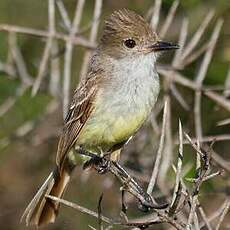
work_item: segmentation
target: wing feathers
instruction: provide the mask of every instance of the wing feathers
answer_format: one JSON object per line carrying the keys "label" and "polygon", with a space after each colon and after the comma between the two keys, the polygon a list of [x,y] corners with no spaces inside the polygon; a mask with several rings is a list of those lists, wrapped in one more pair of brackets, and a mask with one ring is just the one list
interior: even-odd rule
{"label": "wing feathers", "polygon": [[75,92],[72,103],[70,107],[69,111],[65,119],[65,123],[62,134],[59,141],[57,155],[56,162],[60,169],[68,152],[73,146],[81,130],[85,124],[94,108],[94,101],[97,91],[97,85],[96,83],[101,77],[94,73],[94,76],[88,78],[84,85],[80,86]]}

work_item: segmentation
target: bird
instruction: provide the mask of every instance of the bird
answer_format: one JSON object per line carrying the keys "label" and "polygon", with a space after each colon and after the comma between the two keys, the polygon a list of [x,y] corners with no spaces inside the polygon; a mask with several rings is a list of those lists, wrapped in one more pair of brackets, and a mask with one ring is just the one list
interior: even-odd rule
{"label": "bird", "polygon": [[62,198],[69,182],[71,175],[74,169],[90,158],[77,153],[80,148],[100,156],[106,153],[110,153],[110,160],[115,162],[120,160],[120,153],[123,147],[128,141],[140,128],[144,123],[150,114],[157,100],[160,88],[159,77],[156,68],[156,63],[159,52],[165,50],[171,50],[179,48],[178,45],[160,40],[157,34],[143,17],[133,11],[126,9],[121,9],[113,12],[105,22],[101,37],[95,50],[90,60],[87,74],[80,82],[78,87],[74,92],[71,104],[70,102],[68,113],[65,118],[62,132],[60,136],[56,157],[56,163],[55,168],[38,191],[23,213],[22,218],[26,223],[26,225],[33,225],[38,226],[54,222],[58,213],[59,203],[46,198],[46,194]]}

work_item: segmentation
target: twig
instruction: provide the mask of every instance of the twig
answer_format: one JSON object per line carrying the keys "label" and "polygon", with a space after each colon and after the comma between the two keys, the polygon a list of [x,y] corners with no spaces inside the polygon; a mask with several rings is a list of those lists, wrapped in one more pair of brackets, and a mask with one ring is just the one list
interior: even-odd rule
{"label": "twig", "polygon": [[[197,217],[195,218],[194,219],[196,212],[196,207],[198,203],[198,196],[201,185],[203,183],[204,179],[206,176],[210,167],[210,161],[211,157],[209,149],[205,152],[204,153],[200,151],[200,145],[198,141],[197,145],[193,145],[195,144],[191,143],[192,146],[196,151],[196,154],[200,157],[197,157],[197,160],[204,160],[203,165],[201,164],[203,162],[198,163],[197,164],[196,172],[197,174],[197,178],[194,189],[193,190],[192,196],[191,207],[188,219],[187,225],[188,229],[191,225],[192,221],[194,222],[195,226],[196,229],[200,229],[198,219],[197,221]],[[186,138],[191,142],[191,139],[186,133]]]}
{"label": "twig", "polygon": [[98,208],[98,222],[99,228],[100,230],[103,229],[101,215],[102,217],[102,209],[101,204],[102,206],[103,193],[102,193],[99,198],[98,205],[97,210]]}
{"label": "twig", "polygon": [[[165,185],[167,172],[170,167],[172,161],[173,151],[173,144],[174,144],[172,140],[172,129],[171,118],[172,120],[171,113],[171,100],[170,93],[165,93],[164,97],[164,101],[167,101],[167,115],[166,119],[165,138],[165,142],[164,153],[162,156],[162,160],[159,168],[158,179],[158,184],[162,191],[164,191],[165,196],[166,195],[169,194],[169,191]],[[171,86],[171,82],[170,79],[164,79],[163,85],[164,89],[165,92],[169,92]]]}
{"label": "twig", "polygon": [[37,76],[32,89],[32,96],[36,95],[44,76],[45,76],[45,72],[47,68],[50,55],[53,41],[53,36],[55,33],[55,0],[49,0],[49,8],[48,6],[49,14],[49,30],[50,36],[49,36],[45,46],[44,52],[41,60]]}
{"label": "twig", "polygon": [[184,133],[185,136],[191,145],[194,149],[195,151],[196,149],[197,154],[199,154],[202,159],[204,157],[204,153],[200,150],[199,144],[195,144],[192,140],[190,136],[186,133]]}
{"label": "twig", "polygon": [[[187,224],[186,226],[186,230],[187,228],[188,230],[192,228],[191,227],[192,222],[194,222],[194,226],[196,230],[197,230],[201,229],[199,228],[199,224],[197,220],[196,222],[197,218],[195,218],[196,214],[196,205],[198,200],[196,199],[198,199],[197,195],[193,196],[192,195],[191,206],[190,211]],[[198,227],[197,225],[198,223]]]}
{"label": "twig", "polygon": [[216,226],[216,230],[219,230],[222,223],[226,215],[229,210],[230,206],[230,200],[228,199],[225,201],[224,208],[221,215],[220,216],[219,220]]}
{"label": "twig", "polygon": [[156,210],[157,214],[157,216],[155,213],[136,219],[129,220],[129,222],[123,225],[125,226],[140,227],[138,228],[145,229],[150,226],[153,225],[161,223],[167,223],[179,230],[184,230],[185,228],[184,224],[177,220],[169,216],[168,215],[168,214],[163,211]]}
{"label": "twig", "polygon": [[223,174],[225,172],[222,170],[220,170],[216,172],[206,176],[203,178],[203,181],[206,181],[211,179],[217,176],[219,176]]}
{"label": "twig", "polygon": [[151,115],[150,119],[150,123],[153,129],[157,136],[161,135],[160,134],[160,129],[156,119],[156,118],[154,111]]}
{"label": "twig", "polygon": [[[212,227],[203,209],[201,205],[198,203],[198,209],[200,213],[202,218],[203,218],[204,222],[207,227],[208,230],[212,230]],[[200,227],[202,228],[201,225]]]}
{"label": "twig", "polygon": [[156,158],[155,163],[150,180],[147,190],[148,195],[149,194],[152,194],[153,189],[155,185],[159,169],[160,165],[161,158],[163,150],[165,138],[166,121],[167,119],[167,101],[165,101],[163,116],[163,118],[161,134],[159,146]]}
{"label": "twig", "polygon": [[228,118],[217,122],[217,126],[222,126],[230,124],[230,118]]}
{"label": "twig", "polygon": [[[20,33],[34,36],[43,37],[47,38],[52,37],[66,41],[66,42],[69,41],[69,35],[68,35],[61,33],[56,32],[55,34],[51,35],[49,32],[42,30],[32,28],[16,26],[12,25],[4,24],[0,24],[0,31],[4,31],[11,32]],[[72,44],[79,45],[86,48],[93,49],[95,48],[95,44],[90,43],[88,40],[81,36],[76,36],[71,39]]]}
{"label": "twig", "polygon": [[[89,40],[90,42],[95,43],[96,41],[98,30],[99,24],[99,20],[101,13],[102,6],[103,0],[96,0],[95,3],[93,19],[93,21],[90,33]],[[86,51],[84,56],[82,65],[80,73],[80,78],[82,79],[86,76],[88,68],[90,58],[91,54],[91,52],[90,51]]]}
{"label": "twig", "polygon": [[182,177],[182,173],[183,155],[183,133],[181,121],[179,120],[179,143],[178,159],[177,163],[176,178],[172,200],[169,211],[169,215],[171,215],[175,214],[177,208],[180,200],[180,196],[181,192],[180,190],[182,189],[181,183]]}
{"label": "twig", "polygon": [[201,37],[203,34],[205,30],[209,24],[214,15],[214,11],[210,11],[203,21],[202,22],[200,26],[194,35],[189,43],[185,48],[182,55],[182,60],[183,60],[188,56],[198,43],[200,41]]}
{"label": "twig", "polygon": [[188,20],[187,18],[183,18],[182,24],[179,37],[179,41],[178,42],[180,46],[180,49],[177,49],[175,52],[175,54],[172,62],[172,66],[176,68],[180,68],[181,67],[181,63],[182,59],[181,58],[184,48],[185,45],[188,32]]}
{"label": "twig", "polygon": [[150,24],[154,31],[155,30],[156,32],[158,25],[160,16],[160,12],[162,1],[163,0],[156,0],[154,6],[153,13],[151,19]]}
{"label": "twig", "polygon": [[[76,204],[54,196],[48,195],[46,195],[46,197],[54,201],[56,201],[67,206],[79,211],[86,214],[96,218],[98,218],[98,213],[90,210],[86,208]],[[101,220],[105,222],[105,223],[112,224],[119,224],[119,222],[116,222],[109,218],[102,215],[101,216]]]}
{"label": "twig", "polygon": [[0,117],[1,117],[9,111],[11,107],[12,108],[13,107],[15,103],[17,98],[15,97],[10,97],[6,99],[0,106]]}
{"label": "twig", "polygon": [[223,24],[223,20],[218,20],[214,29],[209,43],[211,43],[210,44],[205,55],[203,60],[201,64],[201,67],[197,75],[196,82],[196,83],[201,84],[203,81],[207,72],[209,64],[210,64],[211,59],[213,55],[213,53],[217,40],[219,36],[220,31]]}
{"label": "twig", "polygon": [[67,29],[70,30],[71,26],[71,22],[69,18],[68,14],[66,10],[62,0],[56,0],[56,3],[57,5],[61,16],[64,24]]}
{"label": "twig", "polygon": [[[190,80],[184,76],[180,73],[171,69],[169,70],[166,69],[168,68],[164,68],[160,66],[159,65],[157,69],[160,74],[165,77],[172,78],[173,81],[180,84],[181,85],[189,88],[196,91],[201,89],[199,87],[195,82],[194,82]],[[204,95],[205,95],[214,101],[220,106],[227,110],[228,111],[230,111],[230,101],[228,100],[223,96],[215,92],[209,91],[204,91]]]}
{"label": "twig", "polygon": [[[216,141],[216,142],[219,141],[226,141],[230,140],[230,135],[228,134],[220,134],[222,135],[207,136],[203,136],[202,139],[201,143],[204,143]],[[192,142],[196,142],[198,140],[194,137],[191,138]],[[184,144],[189,144],[189,141],[188,140],[184,140]],[[178,144],[178,142],[175,143]]]}
{"label": "twig", "polygon": [[179,4],[179,0],[174,0],[174,1],[171,7],[164,23],[160,31],[160,33],[159,33],[161,38],[164,38],[166,34],[167,33],[170,26],[175,16],[175,14]]}
{"label": "twig", "polygon": [[206,43],[202,46],[196,50],[190,55],[185,59],[183,61],[183,68],[188,65],[192,63],[192,62],[196,60],[207,50],[210,45],[210,41],[209,43]]}
{"label": "twig", "polygon": [[[203,182],[213,178],[215,177],[223,174],[223,171],[218,171],[216,172],[211,174],[204,177],[203,178]],[[186,178],[187,181],[196,183],[198,179],[196,178]]]}
{"label": "twig", "polygon": [[190,108],[188,104],[180,93],[175,85],[175,84],[172,83],[170,87],[172,94],[176,99],[182,107],[184,109],[187,111],[191,110],[190,109]]}
{"label": "twig", "polygon": [[1,117],[7,113],[15,104],[18,98],[19,97],[24,93],[27,88],[26,86],[22,85],[16,90],[16,94],[13,98],[12,96],[5,100],[0,106],[0,117]]}
{"label": "twig", "polygon": [[[216,211],[212,212],[212,214],[211,215],[207,217],[207,219],[209,222],[210,223],[211,222],[222,214],[222,212],[226,204],[226,199],[224,202]],[[204,222],[200,224],[201,228],[206,224]]]}
{"label": "twig", "polygon": [[73,22],[71,27],[68,41],[66,42],[65,49],[64,63],[63,90],[63,117],[65,117],[68,110],[69,102],[70,83],[71,75],[72,55],[73,49],[73,45],[72,40],[74,39],[76,31],[77,32],[78,31],[80,23],[82,16],[83,9],[85,2],[85,0],[79,0],[76,7]]}
{"label": "twig", "polygon": [[230,111],[230,100],[224,99],[226,98],[214,92],[210,91],[205,91],[204,94],[205,95],[214,101],[220,106],[221,106],[227,110],[228,111]]}
{"label": "twig", "polygon": [[55,97],[59,96],[60,92],[60,79],[61,75],[60,70],[60,61],[59,57],[53,57],[54,55],[58,53],[58,44],[56,40],[54,40],[52,46],[51,51],[52,59],[51,57],[50,68],[50,77],[49,88],[51,95],[55,96]]}
{"label": "twig", "polygon": [[14,32],[10,32],[9,35],[9,45],[10,51],[12,54],[13,61],[15,62],[19,75],[19,76],[21,79],[22,83],[28,86],[32,84],[33,80],[32,79],[28,73],[24,59],[17,44],[17,37],[15,33]]}
{"label": "twig", "polygon": [[204,151],[210,151],[210,153],[212,157],[212,158],[220,167],[229,172],[230,172],[230,162],[228,161],[227,161],[220,156],[221,155],[217,153],[212,149],[210,149],[208,145],[204,145],[203,144],[202,149],[204,149]]}
{"label": "twig", "polygon": [[0,71],[4,72],[11,77],[15,77],[16,73],[14,66],[12,64],[4,63],[0,62]]}
{"label": "twig", "polygon": [[224,91],[224,95],[226,98],[230,96],[230,66],[228,72],[228,73],[226,77],[225,84],[225,88],[228,89]]}
{"label": "twig", "polygon": [[[219,36],[220,30],[222,26],[223,23],[224,22],[219,20],[216,25],[213,31],[213,33],[210,40],[210,45],[207,50],[205,54],[204,58],[202,62],[198,73],[195,81],[200,89],[201,87],[202,89],[202,84],[206,75],[211,59],[213,55],[214,48],[216,44],[217,40]],[[202,132],[202,128],[201,102],[201,91],[196,91],[195,96],[194,114],[195,120],[195,127],[196,137],[198,141],[198,142],[202,141],[202,136],[203,136]],[[209,14],[209,18],[211,19],[212,15],[212,14],[213,13]],[[197,159],[197,162],[200,162],[200,160],[201,159]],[[196,156],[199,158],[199,154]]]}

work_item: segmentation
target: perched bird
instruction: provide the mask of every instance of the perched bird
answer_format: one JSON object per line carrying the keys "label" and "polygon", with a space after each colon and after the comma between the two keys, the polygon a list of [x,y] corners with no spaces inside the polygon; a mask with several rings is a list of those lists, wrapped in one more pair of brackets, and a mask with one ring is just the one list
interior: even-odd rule
{"label": "perched bird", "polygon": [[175,49],[179,47],[170,43],[159,41],[157,34],[153,31],[148,23],[139,15],[132,11],[125,9],[121,9],[113,13],[105,23],[103,33],[96,50],[91,59],[88,72],[84,79],[79,85],[75,92],[66,117],[63,130],[59,141],[56,159],[56,167],[44,183],[26,209],[22,217],[26,222],[27,225],[40,225],[54,222],[60,205],[44,196],[51,195],[58,197],[62,197],[70,179],[71,173],[76,166],[82,164],[83,159],[78,152],[79,147],[96,154],[109,153],[111,161],[118,161],[121,149],[128,139],[134,135],[143,124],[147,118],[156,102],[160,88],[158,75],[156,71],[156,65],[157,52],[164,50]]}

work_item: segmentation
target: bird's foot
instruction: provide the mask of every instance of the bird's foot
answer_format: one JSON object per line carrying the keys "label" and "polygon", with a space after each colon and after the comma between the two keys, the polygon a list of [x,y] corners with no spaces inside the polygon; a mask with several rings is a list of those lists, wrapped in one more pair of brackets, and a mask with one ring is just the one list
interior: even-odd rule
{"label": "bird's foot", "polygon": [[101,157],[95,154],[89,152],[83,151],[85,152],[81,152],[81,154],[86,155],[91,157],[91,159],[85,162],[83,166],[83,168],[84,170],[89,168],[93,168],[94,169],[100,174],[104,174],[108,172],[109,170],[110,164],[110,160],[105,157]]}
{"label": "bird's foot", "polygon": [[110,162],[111,162],[110,160],[103,157],[98,161],[100,162],[96,162],[94,165],[94,167],[99,174],[104,174],[108,172],[110,167]]}

